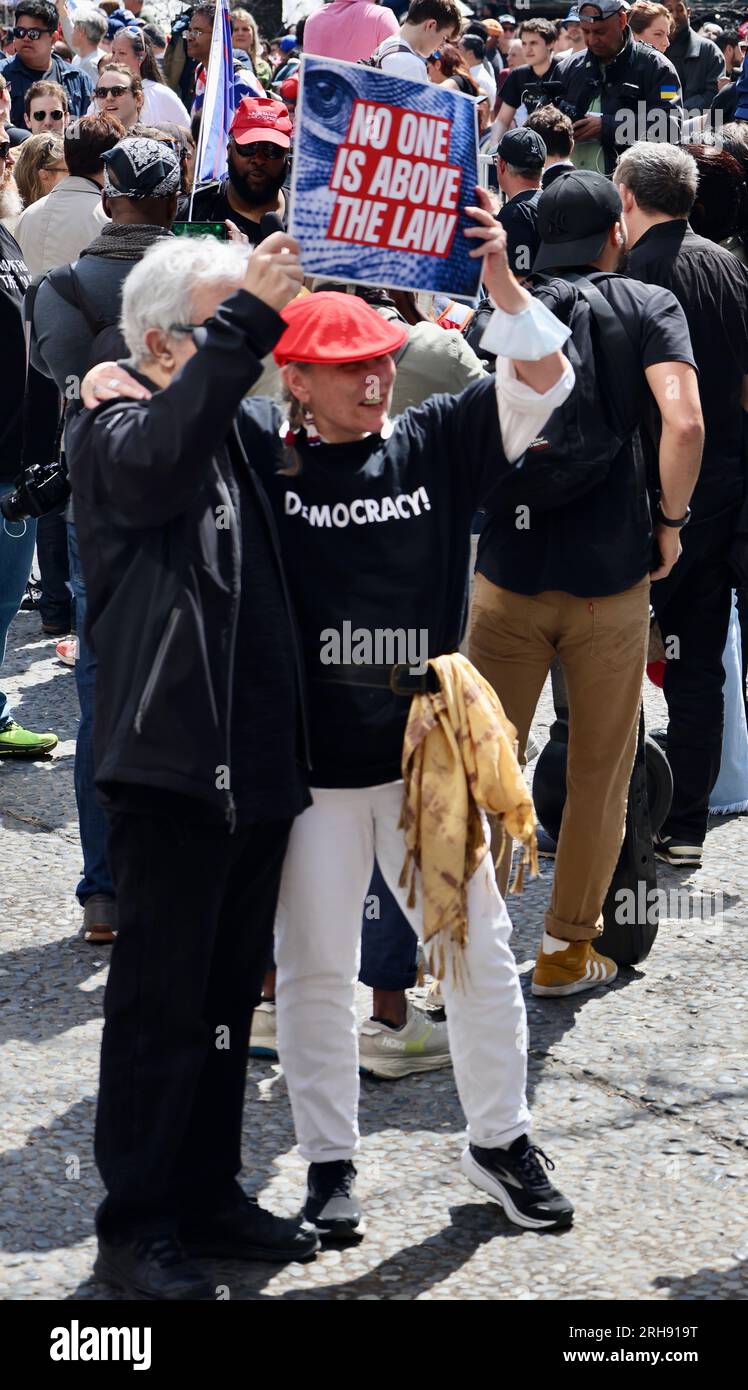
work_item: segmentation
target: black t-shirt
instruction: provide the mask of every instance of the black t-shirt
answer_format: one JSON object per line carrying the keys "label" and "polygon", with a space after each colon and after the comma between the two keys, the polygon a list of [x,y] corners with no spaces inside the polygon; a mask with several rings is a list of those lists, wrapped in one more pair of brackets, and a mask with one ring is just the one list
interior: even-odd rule
{"label": "black t-shirt", "polygon": [[[365,665],[420,664],[420,658],[452,652],[458,648],[466,617],[471,521],[477,506],[508,465],[502,447],[493,377],[486,377],[457,396],[438,395],[398,416],[387,439],[374,435],[351,445],[300,444],[301,471],[292,476],[277,471],[289,467],[289,454],[278,434],[281,415],[272,402],[258,398],[245,403],[239,422],[248,455],[261,475],[276,516],[283,560],[301,635],[308,681],[313,786],[350,787],[375,785],[399,779],[403,735],[411,701],[384,689],[330,683],[336,662]],[[399,630],[411,640],[408,651],[391,635]]]}
{"label": "black t-shirt", "polygon": [[705,440],[701,471],[692,500],[695,518],[707,517],[738,503],[744,488],[744,466],[742,458],[743,411],[741,405],[742,379],[748,372],[748,271],[730,252],[694,233],[685,220],[676,220],[652,226],[633,247],[629,256],[629,272],[639,280],[669,289],[682,306],[689,329],[693,352],[699,372],[699,386],[705,425]]}
{"label": "black t-shirt", "polygon": [[[197,191],[193,202],[192,221],[223,221],[228,218],[247,236],[251,245],[258,245],[264,238],[260,228],[260,223],[238,213],[229,203],[227,193],[229,182],[227,177]],[[281,220],[285,228],[287,223],[290,191],[285,185],[282,191],[285,202],[285,209]]]}
{"label": "black t-shirt", "polygon": [[0,365],[4,389],[4,406],[0,422],[0,483],[14,481],[21,467],[26,359],[23,319],[23,303],[25,290],[31,278],[20,247],[4,226],[0,222]]}
{"label": "black t-shirt", "polygon": [[511,70],[503,85],[501,92],[501,102],[507,104],[516,110],[523,102],[523,93],[526,87],[558,80],[558,71],[561,66],[556,58],[552,58],[549,69],[539,78],[530,64],[519,66]]}
{"label": "black t-shirt", "polygon": [[528,277],[541,241],[537,232],[538,206],[541,189],[530,189],[519,193],[509,200],[497,215],[497,219],[507,232],[507,253],[510,265],[518,277]]}
{"label": "black t-shirt", "polygon": [[[481,531],[476,569],[496,585],[527,595],[553,590],[591,598],[623,592],[641,580],[651,569],[652,527],[646,487],[635,466],[632,449],[627,444],[612,463],[604,483],[561,508],[531,514],[529,527],[518,527],[516,514],[489,510]],[[656,408],[645,377],[645,368],[661,362],[679,361],[694,365],[687,324],[681,307],[670,292],[613,273],[595,277],[595,285],[621,317],[642,366],[635,379],[620,379],[619,403],[626,405],[629,422],[647,421]],[[533,291],[551,308],[558,297],[550,283]]]}

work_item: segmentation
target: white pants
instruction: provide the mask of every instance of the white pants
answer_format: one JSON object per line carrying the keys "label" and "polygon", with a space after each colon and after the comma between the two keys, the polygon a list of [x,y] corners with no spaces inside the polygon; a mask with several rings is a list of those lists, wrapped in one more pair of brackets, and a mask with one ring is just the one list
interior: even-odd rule
{"label": "white pants", "polygon": [[[358,1146],[358,1043],[354,999],[359,966],[362,910],[376,856],[384,878],[414,930],[422,937],[420,881],[415,909],[407,907],[407,890],[397,887],[405,852],[404,834],[397,828],[404,784],[398,782],[360,789],[312,789],[314,804],[294,821],[285,861],[276,926],[278,1051],[287,1080],[300,1152],[309,1163],[352,1158]],[[470,883],[468,892],[469,940],[464,952],[463,987],[456,986],[449,963],[443,985],[450,1045],[457,1088],[468,1125],[470,1142],[487,1148],[508,1144],[529,1129],[530,1119],[525,1096],[527,1057],[526,1015],[516,965],[510,946],[511,923],[496,884],[490,848]]]}

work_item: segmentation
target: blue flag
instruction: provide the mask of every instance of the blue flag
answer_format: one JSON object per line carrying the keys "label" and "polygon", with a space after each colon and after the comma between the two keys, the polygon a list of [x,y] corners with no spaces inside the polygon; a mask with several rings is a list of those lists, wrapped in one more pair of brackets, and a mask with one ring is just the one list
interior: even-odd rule
{"label": "blue flag", "polygon": [[225,174],[227,166],[226,156],[228,135],[236,104],[232,42],[228,1],[218,0],[214,22],[207,70],[198,80],[193,110],[201,110],[202,114],[195,182],[200,183],[218,178]]}

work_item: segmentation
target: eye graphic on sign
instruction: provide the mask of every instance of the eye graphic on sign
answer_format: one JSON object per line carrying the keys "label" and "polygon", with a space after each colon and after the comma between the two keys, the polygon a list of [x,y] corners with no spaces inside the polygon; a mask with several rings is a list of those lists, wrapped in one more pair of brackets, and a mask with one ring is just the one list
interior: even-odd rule
{"label": "eye graphic on sign", "polygon": [[356,94],[346,79],[336,74],[312,73],[307,79],[304,95],[306,111],[311,116],[333,128],[338,136],[344,135],[348,126],[352,104]]}

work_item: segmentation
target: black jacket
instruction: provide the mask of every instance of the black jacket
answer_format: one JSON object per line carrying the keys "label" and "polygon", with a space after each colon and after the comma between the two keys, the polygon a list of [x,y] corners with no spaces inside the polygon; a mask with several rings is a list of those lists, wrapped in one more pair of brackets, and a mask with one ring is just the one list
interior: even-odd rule
{"label": "black jacket", "polygon": [[580,117],[586,113],[595,97],[600,96],[602,117],[601,141],[607,175],[612,173],[620,153],[638,140],[648,138],[679,142],[682,114],[682,104],[680,84],[674,66],[653,47],[635,42],[627,27],[624,48],[610,64],[603,65],[588,51],[575,56],[559,68],[556,79],[564,84],[564,99],[576,108]]}
{"label": "black jacket", "polygon": [[684,48],[678,40],[668,48],[665,57],[672,62],[679,74],[683,92],[683,104],[687,112],[709,109],[717,93],[718,79],[725,74],[724,57],[717,45],[709,39],[693,31],[689,26]]}
{"label": "black jacket", "polygon": [[[216,768],[229,765],[233,677],[241,574],[241,541],[235,468],[246,468],[278,568],[295,660],[303,721],[303,677],[295,626],[281,563],[274,520],[263,487],[249,465],[235,421],[245,393],[261,373],[260,359],[270,351],[285,328],[281,318],[256,298],[240,290],[225,301],[203,331],[203,347],[166,388],[144,401],[124,400],[106,403],[93,412],[79,412],[67,426],[66,439],[79,543],[88,596],[87,633],[98,660],[94,746],[97,784],[124,783],[154,786],[196,797],[233,817],[233,794],[217,785]],[[277,739],[293,737],[295,731],[278,728]]]}

